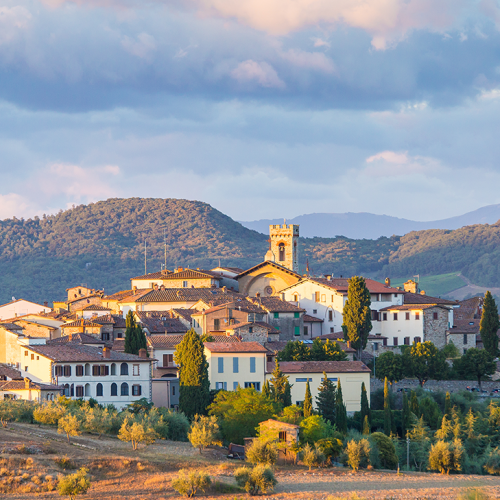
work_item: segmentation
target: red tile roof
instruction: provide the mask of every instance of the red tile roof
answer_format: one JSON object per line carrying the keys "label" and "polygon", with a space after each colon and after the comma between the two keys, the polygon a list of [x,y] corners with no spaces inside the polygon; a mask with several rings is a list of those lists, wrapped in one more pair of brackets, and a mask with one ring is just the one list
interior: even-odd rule
{"label": "red tile roof", "polygon": [[237,343],[233,342],[208,342],[204,344],[206,349],[213,353],[236,353],[240,352],[261,353],[266,353],[269,351],[260,344],[256,342],[241,342]]}
{"label": "red tile roof", "polygon": [[26,384],[24,380],[0,381],[0,390],[30,390],[51,390],[56,391],[64,389],[60,386],[49,384],[44,384],[36,382],[30,381],[30,387],[26,389]]}
{"label": "red tile roof", "polygon": [[304,314],[303,317],[303,321],[306,322],[310,323],[315,322],[324,322],[324,320],[307,314]]}
{"label": "red tile roof", "polygon": [[278,334],[279,332],[278,330],[269,324],[265,322],[244,322],[242,323],[236,323],[229,325],[224,329],[228,330],[232,330],[235,331],[242,328],[249,326],[257,326],[265,329],[270,333]]}
{"label": "red tile roof", "polygon": [[231,291],[218,288],[160,288],[156,290],[150,290],[145,294],[141,294],[141,296],[132,300],[136,302],[195,302],[201,299],[209,301],[216,298],[224,297],[227,302],[233,299],[233,295]]}
{"label": "red tile roof", "polygon": [[[334,290],[338,293],[343,294],[347,294],[348,290],[348,278],[331,278],[330,280],[326,278],[306,278],[306,280],[312,281]],[[370,293],[385,294],[389,293],[396,294],[402,294],[406,292],[397,288],[391,287],[383,283],[367,278],[365,278],[366,285]]]}
{"label": "red tile roof", "polygon": [[20,378],[21,378],[21,372],[15,368],[5,364],[0,364],[0,378],[4,378],[4,377],[13,379]]}
{"label": "red tile roof", "polygon": [[49,344],[45,345],[40,345],[22,346],[22,349],[26,349],[30,350],[56,362],[60,362],[97,361],[101,362],[118,361],[151,362],[152,358],[143,359],[138,356],[110,350],[110,358],[104,358],[101,349],[97,347],[91,347],[83,345],[67,344],[60,345]]}
{"label": "red tile roof", "polygon": [[78,319],[78,320],[63,324],[60,328],[63,329],[71,327],[97,327],[101,328],[103,326],[102,325],[92,320],[86,319]]}
{"label": "red tile roof", "polygon": [[184,269],[181,271],[175,272],[171,272],[167,274],[160,272],[151,273],[146,275],[130,278],[133,280],[139,280],[156,279],[169,280],[192,279],[211,279],[211,278],[220,280],[222,277],[221,273],[212,271],[204,270]]}
{"label": "red tile roof", "polygon": [[63,336],[55,339],[47,340],[46,345],[59,344],[65,344],[69,343],[74,344],[83,344],[104,345],[105,342],[91,335],[79,332]]}
{"label": "red tile roof", "polygon": [[163,279],[169,275],[172,274],[172,271],[166,270],[150,273],[144,275],[138,276],[131,278],[131,280],[138,280],[157,279]]}
{"label": "red tile roof", "polygon": [[124,316],[109,314],[105,314],[107,315],[103,315],[96,317],[92,318],[92,322],[100,324],[112,324],[116,328],[126,328],[126,320],[122,317]]}
{"label": "red tile roof", "polygon": [[447,305],[452,306],[458,304],[454,301],[450,301],[450,300],[433,297],[427,295],[417,294],[409,292],[404,292],[404,304],[436,304]]}
{"label": "red tile roof", "polygon": [[270,313],[279,312],[304,312],[305,310],[295,305],[290,302],[285,301],[278,297],[270,296],[272,297],[249,298],[249,300],[255,304],[260,306]]}
{"label": "red tile roof", "polygon": [[421,310],[425,310],[433,308],[439,308],[448,310],[450,309],[443,304],[416,304],[409,304],[390,306],[381,309],[378,311],[398,311]]}
{"label": "red tile roof", "polygon": [[109,311],[112,309],[103,306],[101,305],[95,305],[91,304],[81,309],[81,311],[91,310],[96,311]]}
{"label": "red tile roof", "polygon": [[[351,373],[370,372],[370,370],[365,364],[360,361],[294,361],[290,362],[280,362],[279,365],[282,372],[286,374],[289,373],[320,373],[324,372],[331,373]],[[267,364],[267,373],[272,373],[275,367],[275,363],[273,362]]]}
{"label": "red tile roof", "polygon": [[299,274],[289,269],[274,262],[270,261],[264,261],[244,271],[236,276],[235,279],[238,279],[262,267],[269,266],[276,268],[276,269],[300,278]]}

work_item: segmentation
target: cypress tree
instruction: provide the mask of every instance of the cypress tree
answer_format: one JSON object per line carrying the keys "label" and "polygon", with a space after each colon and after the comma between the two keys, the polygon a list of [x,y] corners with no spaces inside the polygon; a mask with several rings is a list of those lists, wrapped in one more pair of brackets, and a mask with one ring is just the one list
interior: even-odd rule
{"label": "cypress tree", "polygon": [[366,346],[369,333],[372,329],[371,316],[371,297],[366,285],[364,278],[355,276],[348,280],[348,296],[343,311],[343,321],[342,328],[345,340],[350,341],[351,347],[357,350],[357,355],[359,361],[361,358],[361,353]]}
{"label": "cypress tree", "polygon": [[270,399],[272,398],[271,388],[269,382],[269,380],[266,380],[264,383],[262,391],[263,396],[264,396]]}
{"label": "cypress tree", "polygon": [[390,436],[392,428],[391,416],[390,398],[389,393],[388,380],[386,376],[384,383],[384,433],[388,436]]}
{"label": "cypress tree", "polygon": [[336,420],[337,430],[345,435],[347,432],[347,416],[346,407],[343,401],[343,398],[341,386],[340,379],[338,381],[336,393]]}
{"label": "cypress tree", "polygon": [[487,291],[484,298],[482,315],[480,323],[480,333],[484,348],[487,351],[495,358],[498,354],[498,339],[497,332],[500,328],[500,322],[498,314],[498,309],[494,299],[490,291]]}
{"label": "cypress tree", "polygon": [[303,406],[303,412],[304,418],[306,418],[310,417],[313,413],[312,402],[312,398],[311,394],[309,381],[307,381],[305,394]]}
{"label": "cypress tree", "polygon": [[365,435],[369,435],[370,433],[370,426],[368,418],[368,415],[365,415],[363,422],[363,434]]}
{"label": "cypress tree", "polygon": [[403,397],[402,418],[402,437],[404,438],[409,430],[410,430],[411,422],[411,417],[410,406],[408,398],[406,394],[407,393],[403,393]]}
{"label": "cypress tree", "polygon": [[418,399],[415,391],[411,391],[410,406],[410,411],[418,418],[420,418],[420,411]]}
{"label": "cypress tree", "polygon": [[369,405],[365,384],[363,381],[361,388],[361,421],[364,422],[366,416],[368,419],[368,421],[371,421],[371,413]]}
{"label": "cypress tree", "polygon": [[137,354],[138,351],[135,350],[136,346],[136,340],[135,342],[136,334],[136,324],[134,314],[130,309],[126,316],[126,328],[125,335],[124,352],[131,354]]}
{"label": "cypress tree", "polygon": [[204,347],[200,337],[192,328],[184,336],[182,341],[177,347],[175,353],[175,361],[179,366],[179,382],[180,386],[179,393],[179,404],[180,410],[190,418],[197,414],[205,414],[210,398],[210,385],[208,377],[208,364],[204,352]]}
{"label": "cypress tree", "polygon": [[327,421],[329,421],[332,425],[335,424],[336,391],[334,383],[330,380],[329,381],[325,372],[323,374],[323,380],[321,384],[318,389],[319,392],[316,398],[316,405],[318,409],[319,414]]}
{"label": "cypress tree", "polygon": [[447,415],[450,420],[452,415],[451,397],[449,392],[446,392],[445,401],[445,407],[444,411],[445,415]]}
{"label": "cypress tree", "polygon": [[280,369],[278,360],[276,360],[275,368],[272,375],[271,383],[273,387],[273,391],[275,399],[278,402],[284,407],[291,406],[291,387],[289,383],[288,378]]}

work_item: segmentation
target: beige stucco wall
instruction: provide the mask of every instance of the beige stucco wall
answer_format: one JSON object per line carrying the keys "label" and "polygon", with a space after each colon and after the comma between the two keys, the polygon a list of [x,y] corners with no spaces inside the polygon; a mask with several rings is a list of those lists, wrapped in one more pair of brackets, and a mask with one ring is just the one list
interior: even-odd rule
{"label": "beige stucco wall", "polygon": [[24,300],[20,300],[4,305],[0,306],[0,320],[10,319],[15,317],[24,315],[29,314],[35,314],[43,312],[47,313],[52,311],[51,308]]}
{"label": "beige stucco wall", "polygon": [[[396,311],[383,311],[387,313],[387,321],[373,322],[374,323],[381,323],[381,334],[387,337],[387,341],[388,345],[394,345],[394,338],[398,338],[398,346],[404,345],[404,337],[410,337],[409,343],[410,345],[414,342],[415,337],[419,337],[423,342],[424,338],[424,310]],[[409,313],[410,319],[406,321],[406,313]],[[394,313],[397,313],[397,320],[394,320]],[[419,319],[417,319],[417,314],[419,315]]]}
{"label": "beige stucco wall", "polygon": [[19,360],[19,352],[18,335],[14,333],[7,330],[0,325],[0,363],[16,364]]}

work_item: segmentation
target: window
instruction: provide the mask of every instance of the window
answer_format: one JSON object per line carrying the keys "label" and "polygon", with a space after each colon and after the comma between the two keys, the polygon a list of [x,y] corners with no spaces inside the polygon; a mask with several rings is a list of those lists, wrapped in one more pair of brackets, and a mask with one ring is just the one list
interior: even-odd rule
{"label": "window", "polygon": [[238,373],[239,371],[239,358],[237,357],[233,357],[233,373]]}
{"label": "window", "polygon": [[317,312],[317,309],[313,309],[313,314],[317,314],[318,310]]}
{"label": "window", "polygon": [[23,370],[27,372],[28,370],[28,366],[25,366],[25,370]]}
{"label": "window", "polygon": [[186,288],[188,287],[188,281],[183,281],[183,287]]}
{"label": "window", "polygon": [[84,387],[82,386],[76,386],[76,397],[78,398],[82,398],[84,395]]}
{"label": "window", "polygon": [[319,303],[320,301],[320,292],[318,291],[319,292],[315,292],[314,297],[315,302]]}
{"label": "window", "polygon": [[174,356],[173,354],[164,354],[163,357],[163,367],[171,367],[175,366],[174,359],[173,360]]}
{"label": "window", "polygon": [[404,340],[404,345],[410,345],[410,337],[405,337]]}
{"label": "window", "polygon": [[330,333],[334,333],[334,327],[330,327]]}
{"label": "window", "polygon": [[465,356],[467,349],[466,348],[463,348],[463,353]]}
{"label": "window", "polygon": [[303,333],[306,337],[308,334],[308,326],[304,326],[303,331]]}
{"label": "window", "polygon": [[300,313],[298,312],[294,312],[294,317],[295,319],[299,319],[300,317]]}
{"label": "window", "polygon": [[396,321],[398,320],[398,313],[393,313],[393,320]]}
{"label": "window", "polygon": [[28,356],[28,351],[25,351],[24,354],[26,356]]}
{"label": "window", "polygon": [[122,363],[120,367],[120,375],[123,376],[128,376],[129,372],[128,371],[128,364],[126,363]]}
{"label": "window", "polygon": [[393,337],[393,346],[398,346],[398,337]]}
{"label": "window", "polygon": [[227,388],[227,382],[216,382],[216,390],[226,390]]}
{"label": "window", "polygon": [[463,334],[463,343],[465,346],[468,342],[468,338],[467,334]]}
{"label": "window", "polygon": [[417,337],[414,338],[414,343],[421,343],[421,338],[417,336]]}
{"label": "window", "polygon": [[279,441],[282,442],[286,442],[287,440],[287,432],[285,431],[280,431],[279,434]]}
{"label": "window", "polygon": [[[336,377],[328,377],[328,380],[332,382],[337,382],[338,380],[338,378]],[[323,376],[321,380],[324,381],[324,377]]]}
{"label": "window", "polygon": [[299,326],[295,326],[294,329],[294,335],[296,336],[300,336],[300,328]]}
{"label": "window", "polygon": [[331,322],[333,321],[333,312],[330,308],[328,311],[328,321]]}
{"label": "window", "polygon": [[141,396],[142,392],[142,388],[141,385],[135,384],[133,385],[132,386],[132,396]]}
{"label": "window", "polygon": [[382,315],[382,317],[383,321],[387,321],[387,314],[385,311]]}
{"label": "window", "polygon": [[236,391],[238,387],[239,383],[237,382],[233,382],[233,391]]}
{"label": "window", "polygon": [[66,377],[70,377],[71,375],[71,366],[67,365],[65,366],[64,367],[64,376]]}
{"label": "window", "polygon": [[279,319],[279,312],[275,312],[274,311],[273,316],[275,319]]}
{"label": "window", "polygon": [[303,382],[312,381],[312,379],[308,378],[296,378],[296,382]]}
{"label": "window", "polygon": [[405,318],[406,320],[410,320],[410,313],[408,312],[405,313]]}
{"label": "window", "polygon": [[279,261],[283,262],[285,259],[285,247],[284,243],[280,243],[278,249],[279,247]]}
{"label": "window", "polygon": [[254,357],[250,357],[250,373],[255,373],[256,371],[256,358]]}
{"label": "window", "polygon": [[112,383],[111,386],[111,396],[117,396],[117,385],[116,383]]}
{"label": "window", "polygon": [[294,294],[293,297],[293,301],[298,302],[299,298],[298,299],[298,294]]}
{"label": "window", "polygon": [[100,370],[99,365],[93,365],[92,368],[92,375],[95,376],[99,376],[100,374]]}
{"label": "window", "polygon": [[321,296],[321,301],[322,303],[326,303],[326,296],[327,295],[323,294]]}
{"label": "window", "polygon": [[245,382],[244,385],[245,388],[250,388],[252,387],[258,391],[260,391],[260,382]]}
{"label": "window", "polygon": [[419,320],[420,318],[420,314],[421,313],[417,312],[415,314],[415,320]]}
{"label": "window", "polygon": [[438,318],[438,314],[439,313],[435,312],[433,314],[433,320],[437,320]]}
{"label": "window", "polygon": [[88,383],[86,384],[85,385],[84,393],[85,397],[90,397],[91,395],[90,384]]}
{"label": "window", "polygon": [[32,352],[31,356],[31,360],[34,360],[34,355]]}
{"label": "window", "polygon": [[175,396],[176,392],[176,388],[175,385],[172,385],[172,396]]}
{"label": "window", "polygon": [[384,338],[382,344],[384,345],[382,346],[387,346],[387,338]]}
{"label": "window", "polygon": [[224,358],[222,357],[218,357],[218,373],[224,373]]}
{"label": "window", "polygon": [[102,340],[105,341],[109,341],[110,338],[109,333],[110,332],[103,332],[102,335]]}
{"label": "window", "polygon": [[253,333],[253,327],[249,327],[249,333]]}
{"label": "window", "polygon": [[133,376],[139,376],[140,374],[140,365],[138,364],[133,364]]}
{"label": "window", "polygon": [[116,364],[114,363],[112,364],[111,365],[111,374],[112,376],[116,376]]}
{"label": "window", "polygon": [[127,383],[122,383],[121,386],[121,396],[129,396],[129,387]]}
{"label": "window", "polygon": [[80,377],[83,376],[84,372],[84,367],[81,365],[77,365],[75,370],[76,372],[76,376]]}
{"label": "window", "polygon": [[214,319],[214,329],[215,331],[219,331],[220,329],[220,319],[216,318],[218,319]]}
{"label": "window", "polygon": [[102,397],[103,395],[103,385],[100,383],[98,383],[96,387],[96,397]]}
{"label": "window", "polygon": [[63,374],[63,367],[59,365],[56,365],[55,368],[55,375],[56,377],[64,375]]}

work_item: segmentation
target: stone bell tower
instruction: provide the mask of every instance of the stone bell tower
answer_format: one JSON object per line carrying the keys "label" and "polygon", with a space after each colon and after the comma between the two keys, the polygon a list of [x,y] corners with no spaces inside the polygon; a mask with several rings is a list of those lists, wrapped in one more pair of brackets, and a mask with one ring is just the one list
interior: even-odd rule
{"label": "stone bell tower", "polygon": [[285,224],[281,225],[270,225],[269,249],[265,257],[265,261],[272,261],[297,273],[299,272],[298,244],[299,234],[299,225],[290,225]]}

